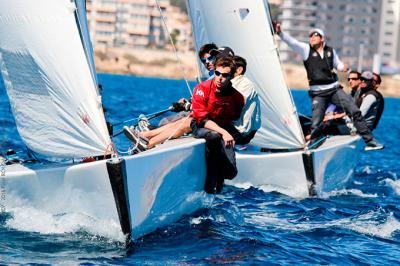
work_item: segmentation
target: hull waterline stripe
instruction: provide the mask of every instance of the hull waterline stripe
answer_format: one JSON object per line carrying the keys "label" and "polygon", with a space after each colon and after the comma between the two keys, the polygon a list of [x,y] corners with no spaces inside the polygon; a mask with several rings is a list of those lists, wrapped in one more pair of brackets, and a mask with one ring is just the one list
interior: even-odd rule
{"label": "hull waterline stripe", "polygon": [[107,160],[106,164],[110,182],[112,189],[114,197],[122,231],[126,236],[127,245],[129,245],[131,241],[131,226],[129,210],[129,200],[128,198],[126,176],[127,178],[125,160],[121,158],[115,159]]}
{"label": "hull waterline stripe", "polygon": [[314,162],[314,153],[309,151],[307,151],[302,154],[302,155],[305,172],[307,181],[308,181],[308,185],[309,195],[312,196],[316,196],[317,194],[315,188],[315,181]]}

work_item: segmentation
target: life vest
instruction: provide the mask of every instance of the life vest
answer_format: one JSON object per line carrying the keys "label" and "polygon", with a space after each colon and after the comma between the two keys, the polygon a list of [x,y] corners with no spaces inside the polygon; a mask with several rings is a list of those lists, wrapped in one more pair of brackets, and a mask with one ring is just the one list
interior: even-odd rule
{"label": "life vest", "polygon": [[[377,126],[379,122],[383,112],[384,108],[384,99],[381,93],[374,89],[370,89],[362,94],[357,100],[357,103],[356,101],[358,107],[361,107],[363,101],[365,97],[371,94],[375,96],[376,100],[376,102],[372,104],[370,108],[367,112],[364,118],[366,119],[367,123],[371,130],[375,129]],[[367,121],[371,119],[372,117],[374,121]]]}
{"label": "life vest", "polygon": [[315,85],[325,85],[333,83],[338,81],[338,75],[333,71],[334,67],[333,60],[333,48],[329,47],[330,46],[325,46],[323,50],[324,57],[322,59],[318,52],[310,46],[310,51],[307,60],[303,61],[305,67],[307,72],[308,81],[310,86]]}

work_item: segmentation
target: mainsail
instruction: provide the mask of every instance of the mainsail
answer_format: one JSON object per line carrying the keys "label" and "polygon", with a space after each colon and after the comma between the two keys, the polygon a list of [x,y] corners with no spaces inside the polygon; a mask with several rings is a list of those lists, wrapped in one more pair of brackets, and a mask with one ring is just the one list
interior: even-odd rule
{"label": "mainsail", "polygon": [[[39,154],[61,158],[100,155],[104,154],[111,141],[106,126],[92,61],[92,54],[85,50],[88,44],[87,29],[82,33],[87,24],[78,22],[83,18],[82,13],[77,13],[77,6],[74,0],[0,0],[0,63],[1,70],[19,133],[28,148]],[[78,0],[79,7],[84,6]]]}
{"label": "mainsail", "polygon": [[294,104],[290,93],[285,82],[272,32],[268,3],[263,0],[188,0],[187,5],[193,28],[196,50],[206,43],[213,42],[220,46],[230,46],[236,54],[246,58],[248,65],[246,75],[255,83],[261,102],[262,125],[251,144],[272,149],[295,149],[303,147],[305,142]]}

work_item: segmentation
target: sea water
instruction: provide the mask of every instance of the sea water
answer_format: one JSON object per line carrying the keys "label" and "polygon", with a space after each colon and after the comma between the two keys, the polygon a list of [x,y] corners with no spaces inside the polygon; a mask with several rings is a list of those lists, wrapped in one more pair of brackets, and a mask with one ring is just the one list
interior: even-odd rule
{"label": "sea water", "polygon": [[[373,134],[387,147],[382,151],[363,152],[357,165],[354,178],[348,188],[328,193],[318,198],[295,199],[281,194],[272,187],[241,189],[226,186],[222,194],[216,197],[211,208],[201,210],[138,240],[132,248],[126,249],[123,243],[123,237],[115,221],[94,221],[85,214],[65,213],[55,216],[27,206],[16,208],[11,212],[0,213],[0,264],[83,264],[88,265],[113,264],[158,265],[196,264],[208,265],[287,264],[301,265],[318,264],[369,264],[392,265],[400,263],[400,178],[398,138],[400,134],[400,99],[386,98],[385,110],[379,126]],[[103,97],[108,119],[116,123],[167,108],[174,101],[182,97],[190,97],[185,81],[102,74],[98,77],[104,88]],[[17,133],[4,87],[1,82],[0,89],[0,149],[24,150],[24,146]],[[299,113],[310,114],[310,101],[305,91],[292,91]],[[126,151],[130,143],[122,136],[115,140],[121,152]],[[10,200],[19,200],[11,195],[5,195]]]}

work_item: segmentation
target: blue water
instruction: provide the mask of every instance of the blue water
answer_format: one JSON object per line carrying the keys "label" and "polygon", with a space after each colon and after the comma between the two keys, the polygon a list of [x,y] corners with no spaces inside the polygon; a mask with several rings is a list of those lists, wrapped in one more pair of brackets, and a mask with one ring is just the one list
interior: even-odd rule
{"label": "blue water", "polygon": [[[125,249],[123,244],[97,225],[82,228],[69,224],[53,224],[54,220],[48,219],[49,223],[39,223],[42,213],[31,209],[17,210],[30,218],[24,223],[24,219],[14,219],[20,213],[0,213],[0,264],[82,264],[86,265],[111,264],[158,265],[195,264],[210,265],[285,264],[305,265],[314,264],[367,264],[392,265],[400,263],[400,196],[398,135],[400,137],[400,108],[396,108],[400,103],[399,99],[387,98],[384,115],[374,135],[387,146],[384,151],[364,152],[359,160],[354,179],[347,189],[329,193],[320,198],[294,199],[278,193],[252,188],[244,190],[226,186],[222,195],[217,196],[211,209],[205,209],[142,238],[131,249]],[[150,113],[168,107],[171,102],[189,94],[183,81],[111,75],[99,75],[104,88],[104,101],[108,111],[107,117],[114,123],[134,117],[141,113]],[[17,134],[3,85],[0,84],[0,149],[23,149],[23,145]],[[299,111],[306,114],[310,113],[310,103],[306,93],[302,91],[293,91]],[[122,136],[115,141],[122,150],[129,144]]]}

